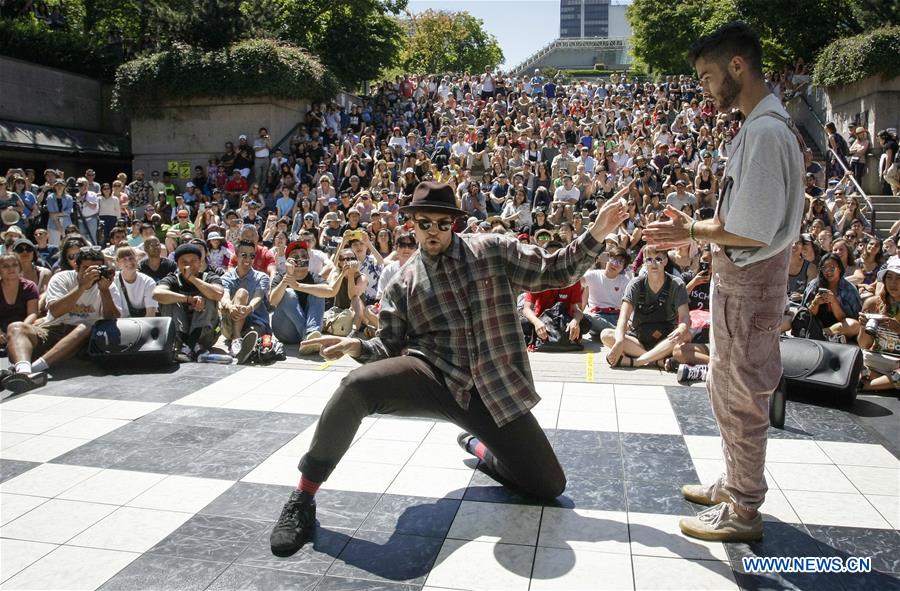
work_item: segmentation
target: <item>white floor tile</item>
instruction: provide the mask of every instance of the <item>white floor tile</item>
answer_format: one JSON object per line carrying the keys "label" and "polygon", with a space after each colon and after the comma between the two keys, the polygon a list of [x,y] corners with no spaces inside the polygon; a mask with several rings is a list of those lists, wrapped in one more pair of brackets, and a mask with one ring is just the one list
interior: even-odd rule
{"label": "white floor tile", "polygon": [[357,461],[403,465],[408,461],[418,446],[417,442],[380,439],[364,439],[359,440],[351,446],[344,458],[348,460]]}
{"label": "white floor tile", "polygon": [[785,496],[803,523],[807,524],[884,529],[891,528],[889,524],[863,495],[858,493],[849,494],[841,493],[806,491],[795,491],[789,490],[784,492]]}
{"label": "white floor tile", "polygon": [[437,421],[432,429],[423,441],[426,444],[455,444],[458,434],[463,430],[454,424],[442,421]]}
{"label": "white floor tile", "polygon": [[418,466],[405,466],[385,491],[389,494],[417,496],[436,498],[462,498],[468,485],[472,478],[473,470],[463,466],[459,469],[442,468]]}
{"label": "white floor tile", "polygon": [[776,485],[783,490],[800,490],[826,492],[834,492],[851,493],[856,492],[856,488],[836,466],[829,464],[806,464],[766,462],[766,468],[775,480]]}
{"label": "white floor tile", "polygon": [[7,432],[0,432],[0,451],[4,450],[23,442],[35,436],[30,434]]}
{"label": "white floor tile", "polygon": [[135,401],[120,400],[93,412],[90,416],[103,418],[129,420],[134,420],[139,418],[164,406],[164,403],[143,402]]}
{"label": "white floor tile", "polygon": [[191,513],[196,513],[233,485],[231,481],[215,479],[172,475],[166,477],[129,502],[127,506]]}
{"label": "white floor tile", "polygon": [[288,401],[293,396],[288,393],[263,393],[254,391],[249,393],[243,394],[220,406],[223,408],[248,410],[263,411],[271,411]]}
{"label": "white floor tile", "polygon": [[422,443],[408,461],[408,466],[423,466],[456,469],[466,468],[464,461],[474,457],[461,448],[458,444],[454,443],[434,444],[436,443]]}
{"label": "white floor tile", "polygon": [[646,397],[624,395],[626,396],[617,395],[615,399],[616,409],[619,414],[625,413],[630,414],[654,414],[673,415],[674,413],[668,398]]}
{"label": "white floor tile", "polygon": [[732,569],[727,562],[704,560],[691,560],[642,556],[633,556],[633,563],[635,586],[636,591],[651,590],[676,590],[680,591],[684,589],[717,591],[738,590]]}
{"label": "white floor tile", "polygon": [[778,489],[770,488],[766,494],[765,501],[761,508],[764,521],[779,521],[785,523],[801,523],[800,519],[788,501],[784,493]]}
{"label": "white floor tile", "polygon": [[385,492],[399,472],[401,466],[386,464],[373,464],[365,462],[341,461],[327,481],[321,485],[323,489],[354,491],[361,492],[381,493]]}
{"label": "white floor tile", "polygon": [[621,397],[644,398],[648,399],[669,400],[664,387],[659,386],[632,384],[615,384],[614,389],[616,397]]}
{"label": "white floor tile", "polygon": [[671,412],[667,414],[647,414],[625,413],[618,413],[618,423],[620,432],[680,435],[681,431],[674,413]]}
{"label": "white floor tile", "polygon": [[685,435],[684,438],[690,454],[693,459],[707,459],[722,460],[723,456],[721,438],[717,436],[693,436]]}
{"label": "white floor tile", "polygon": [[861,493],[866,494],[894,496],[900,496],[900,468],[880,468],[864,466],[838,466],[843,473]]}
{"label": "white floor tile", "polygon": [[817,441],[818,446],[828,455],[835,464],[844,465],[865,466],[891,468],[900,468],[900,460],[894,456],[883,446],[875,444]]}
{"label": "white floor tile", "polygon": [[110,505],[55,499],[51,499],[15,520],[5,525],[3,529],[3,537],[59,544],[64,543],[96,523],[114,511],[117,507]]}
{"label": "white floor tile", "polygon": [[614,395],[614,386],[611,384],[582,382],[565,382],[562,389],[563,395],[586,396],[600,398],[612,398]]}
{"label": "white floor tile", "polygon": [[9,493],[0,493],[0,525],[4,525],[9,522],[17,518],[40,505],[48,500],[46,498],[27,495],[21,495]]}
{"label": "white floor tile", "polygon": [[447,534],[448,538],[512,544],[534,545],[537,540],[539,527],[541,520],[541,507],[535,506],[463,501]]}
{"label": "white floor tile", "polygon": [[252,482],[257,483],[290,486],[295,486],[299,480],[299,472],[297,468],[298,458],[286,455],[273,455],[268,458],[241,479],[242,482]]}
{"label": "white floor tile", "polygon": [[707,560],[728,560],[727,554],[722,543],[689,538],[683,535],[679,527],[679,522],[682,516],[673,515],[638,513],[628,513],[631,549],[633,555],[698,559]]}
{"label": "white floor tile", "polygon": [[426,585],[476,591],[488,589],[492,591],[528,591],[535,551],[534,547],[483,542],[446,539],[426,581]]}
{"label": "white floor tile", "polygon": [[293,457],[297,460],[308,450],[314,434],[317,422],[313,424],[289,441],[275,452],[274,455],[281,455]]}
{"label": "white floor tile", "polygon": [[550,548],[538,547],[529,591],[619,591],[633,589],[633,578],[630,555],[607,553],[586,550],[582,548]]}
{"label": "white floor tile", "polygon": [[[543,398],[547,396],[554,396],[559,397],[563,391],[565,384],[562,382],[551,382],[536,380],[535,383],[536,392]],[[573,384],[576,388],[579,384]]]}
{"label": "white floor tile", "polygon": [[45,435],[76,438],[91,440],[106,434],[131,422],[127,420],[103,418],[92,416],[86,416],[84,417],[79,417],[65,424],[48,431]]}
{"label": "white floor tile", "polygon": [[274,407],[272,410],[278,412],[301,414],[320,415],[324,409],[328,401],[324,399],[316,397],[293,396]]}
{"label": "white floor tile", "polygon": [[402,419],[394,419],[381,417],[366,433],[364,438],[369,439],[385,439],[420,442],[426,437],[428,433],[434,425],[433,421]]}
{"label": "white floor tile", "polygon": [[614,396],[607,394],[590,395],[586,394],[573,394],[566,391],[561,400],[560,407],[560,411],[573,412],[612,413],[616,412],[616,402]]}
{"label": "white floor tile", "polygon": [[56,548],[57,545],[38,542],[8,539],[0,539],[0,555],[2,559],[0,563],[0,582],[5,581],[41,558]]}
{"label": "white floor tile", "polygon": [[725,469],[724,460],[720,459],[702,459],[692,458],[693,463],[698,475],[699,483],[708,484],[719,478],[720,475],[724,473]]}
{"label": "white floor tile", "polygon": [[832,464],[831,460],[813,440],[779,439],[769,438],[767,442],[766,462],[813,464]]}
{"label": "white floor tile", "polygon": [[553,408],[545,410],[532,410],[532,414],[542,429],[553,429],[557,428],[558,420],[558,410]]}
{"label": "white floor tile", "polygon": [[69,451],[86,443],[86,439],[80,439],[47,435],[35,435],[24,441],[0,452],[0,457],[7,459],[37,462],[47,462]]}
{"label": "white floor tile", "polygon": [[72,420],[71,416],[52,414],[44,414],[29,412],[10,411],[4,410],[0,413],[0,430],[7,432],[23,433],[36,435],[41,434]]}
{"label": "white floor tile", "polygon": [[112,399],[93,398],[67,397],[66,401],[48,408],[43,413],[73,417],[82,417],[112,405],[116,401]]}
{"label": "white floor tile", "polygon": [[630,545],[627,513],[621,512],[545,507],[542,518],[538,545],[544,547],[581,549],[596,552],[630,554]]}
{"label": "white floor tile", "polygon": [[574,411],[564,411],[560,410],[557,425],[558,429],[601,431],[614,432],[618,431],[618,422],[616,414],[611,412],[603,413],[580,412]]}
{"label": "white floor tile", "polygon": [[872,505],[873,504],[880,513],[890,524],[895,529],[900,529],[900,497],[896,496],[872,495],[865,495]]}
{"label": "white floor tile", "polygon": [[140,555],[135,553],[66,546],[62,546],[48,554],[15,576],[4,583],[4,588],[15,589],[51,589],[75,591],[96,589]]}
{"label": "white floor tile", "polygon": [[12,411],[29,412],[41,412],[52,406],[57,405],[69,399],[67,397],[53,396],[31,393],[29,393],[24,396],[19,396],[0,405],[0,412]]}
{"label": "white floor tile", "polygon": [[186,513],[127,507],[121,507],[71,540],[71,545],[135,552],[145,552],[180,526],[193,515]]}
{"label": "white floor tile", "polygon": [[99,472],[99,468],[53,464],[43,464],[0,484],[0,492],[5,492],[46,497],[54,497],[71,487]]}
{"label": "white floor tile", "polygon": [[175,405],[184,405],[206,407],[219,407],[240,396],[244,393],[242,392],[235,392],[227,390],[215,390],[211,386],[197,391],[172,402]]}
{"label": "white floor tile", "polygon": [[165,474],[159,474],[122,470],[105,469],[60,494],[58,498],[80,501],[118,505],[123,505],[165,478]]}

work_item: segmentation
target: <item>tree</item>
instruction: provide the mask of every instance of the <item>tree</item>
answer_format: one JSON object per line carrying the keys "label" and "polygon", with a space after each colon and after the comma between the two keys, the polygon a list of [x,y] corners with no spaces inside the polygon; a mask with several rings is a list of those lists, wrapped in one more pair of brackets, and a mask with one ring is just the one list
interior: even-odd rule
{"label": "tree", "polygon": [[503,61],[504,57],[495,37],[484,30],[483,22],[466,12],[433,11],[429,10],[412,17],[413,31],[401,53],[400,64],[406,71],[413,73],[466,72],[480,72],[486,67],[495,67]]}
{"label": "tree", "polygon": [[260,17],[255,7],[241,0],[148,0],[152,7],[152,23],[159,31],[165,31],[168,40],[186,43],[199,48],[211,50],[223,48],[242,39],[249,37]]}
{"label": "tree", "polygon": [[375,78],[386,67],[393,65],[397,60],[401,47],[403,32],[395,17],[406,7],[407,0],[271,0],[279,38],[283,39],[307,49],[322,60],[346,87],[353,88],[364,82]]}

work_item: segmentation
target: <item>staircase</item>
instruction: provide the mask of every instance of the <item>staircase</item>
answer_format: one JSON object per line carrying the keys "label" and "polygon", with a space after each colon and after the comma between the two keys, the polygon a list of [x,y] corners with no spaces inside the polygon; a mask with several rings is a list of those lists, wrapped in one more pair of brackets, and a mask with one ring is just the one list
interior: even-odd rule
{"label": "staircase", "polygon": [[880,237],[886,238],[892,225],[900,218],[900,197],[888,195],[870,195],[869,198],[876,212],[876,216],[875,229]]}

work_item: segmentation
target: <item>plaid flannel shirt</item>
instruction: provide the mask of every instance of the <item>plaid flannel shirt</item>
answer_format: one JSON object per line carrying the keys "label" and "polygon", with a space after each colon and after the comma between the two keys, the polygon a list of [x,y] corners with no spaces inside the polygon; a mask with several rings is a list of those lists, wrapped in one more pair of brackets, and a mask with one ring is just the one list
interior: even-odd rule
{"label": "plaid flannel shirt", "polygon": [[536,292],[568,286],[580,279],[595,260],[603,246],[588,232],[568,246],[551,255],[536,247],[496,234],[454,234],[448,251],[434,258],[419,250],[407,263],[385,289],[381,304],[380,327],[377,338],[362,342],[362,353],[356,360],[365,363],[407,353],[423,357],[443,372],[447,386],[460,406],[467,409],[473,387],[477,390],[496,423],[501,426],[528,412],[540,399],[536,392],[516,307],[516,293],[523,291]]}

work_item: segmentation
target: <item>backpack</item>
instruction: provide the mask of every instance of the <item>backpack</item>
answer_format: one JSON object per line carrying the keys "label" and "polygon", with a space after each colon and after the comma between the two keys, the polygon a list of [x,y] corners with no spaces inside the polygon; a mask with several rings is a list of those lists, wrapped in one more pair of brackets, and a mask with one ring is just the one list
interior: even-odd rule
{"label": "backpack", "polygon": [[547,327],[548,336],[547,340],[541,340],[536,333],[528,347],[529,351],[552,352],[584,350],[584,345],[580,342],[570,340],[567,328],[568,323],[571,319],[568,310],[568,302],[560,301],[541,313],[540,319]]}
{"label": "backpack", "polygon": [[267,365],[279,361],[285,360],[286,356],[284,346],[274,335],[268,334],[264,334],[258,337],[256,346],[250,356],[249,361],[254,364]]}

